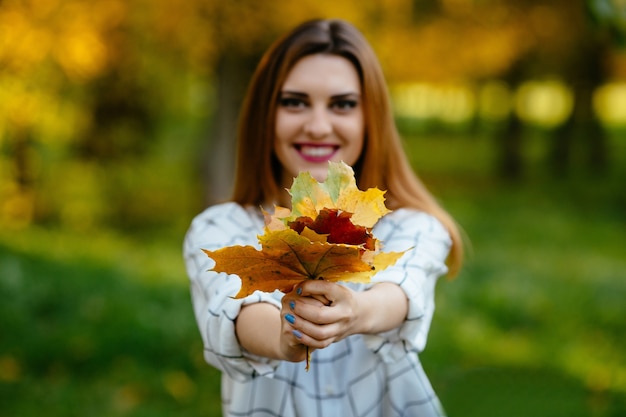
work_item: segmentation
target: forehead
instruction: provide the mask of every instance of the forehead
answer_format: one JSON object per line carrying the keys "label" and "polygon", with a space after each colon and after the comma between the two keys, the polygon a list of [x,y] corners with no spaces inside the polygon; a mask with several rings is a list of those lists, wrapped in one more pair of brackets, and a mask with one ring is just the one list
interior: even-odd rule
{"label": "forehead", "polygon": [[315,54],[305,56],[296,62],[289,72],[283,84],[283,90],[288,90],[300,88],[313,88],[336,89],[356,92],[360,92],[360,82],[358,72],[350,60],[339,55],[325,54]]}

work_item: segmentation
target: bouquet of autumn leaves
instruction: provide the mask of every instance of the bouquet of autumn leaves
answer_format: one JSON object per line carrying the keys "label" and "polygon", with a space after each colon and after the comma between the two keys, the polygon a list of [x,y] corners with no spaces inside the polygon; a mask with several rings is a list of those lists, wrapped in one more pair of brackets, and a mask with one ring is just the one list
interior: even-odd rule
{"label": "bouquet of autumn leaves", "polygon": [[241,290],[233,298],[243,298],[258,290],[266,292],[280,291],[287,292],[300,282],[307,279],[322,279],[335,282],[339,281],[361,283],[368,283],[373,275],[395,263],[404,252],[380,252],[381,243],[370,232],[380,218],[390,212],[384,205],[384,192],[373,187],[363,192],[357,188],[352,168],[345,164],[329,162],[329,169],[326,181],[319,183],[307,172],[300,173],[294,180],[292,187],[288,190],[292,198],[292,208],[275,207],[274,214],[265,213],[265,229],[263,235],[257,236],[262,250],[249,246],[231,246],[214,251],[202,250],[216,262],[213,271],[239,275],[242,282]]}

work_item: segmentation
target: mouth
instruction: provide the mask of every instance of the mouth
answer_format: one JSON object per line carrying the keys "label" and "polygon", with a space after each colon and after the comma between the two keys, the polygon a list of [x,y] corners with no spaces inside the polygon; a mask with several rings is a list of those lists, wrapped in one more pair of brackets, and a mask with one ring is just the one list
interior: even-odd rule
{"label": "mouth", "polygon": [[306,144],[296,144],[295,148],[303,159],[309,162],[315,163],[328,161],[336,152],[340,147],[337,145],[322,145],[314,144],[316,145]]}

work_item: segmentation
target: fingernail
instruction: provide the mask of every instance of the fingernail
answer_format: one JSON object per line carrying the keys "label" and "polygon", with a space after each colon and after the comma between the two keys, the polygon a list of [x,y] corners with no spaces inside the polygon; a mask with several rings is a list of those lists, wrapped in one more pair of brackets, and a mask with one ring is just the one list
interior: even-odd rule
{"label": "fingernail", "polygon": [[289,323],[294,324],[295,322],[295,318],[294,316],[290,314],[286,314],[285,317],[285,318]]}
{"label": "fingernail", "polygon": [[302,337],[302,333],[301,332],[297,330],[293,330],[292,333],[296,338],[300,339]]}
{"label": "fingernail", "polygon": [[294,301],[290,301],[289,304],[291,310],[294,310],[295,308],[295,303]]}
{"label": "fingernail", "polygon": [[296,291],[297,295],[301,295],[302,293],[302,288],[298,287]]}

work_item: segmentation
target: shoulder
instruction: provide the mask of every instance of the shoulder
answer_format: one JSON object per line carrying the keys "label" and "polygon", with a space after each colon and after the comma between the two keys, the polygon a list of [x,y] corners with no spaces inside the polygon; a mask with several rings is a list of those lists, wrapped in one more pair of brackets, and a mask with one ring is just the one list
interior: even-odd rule
{"label": "shoulder", "polygon": [[263,217],[259,209],[251,207],[245,207],[233,202],[227,202],[209,207],[196,216],[192,221],[188,235],[201,235],[204,239],[222,241],[226,238],[245,241],[244,237],[250,236],[254,237],[262,230],[263,224]]}
{"label": "shoulder", "polygon": [[448,256],[452,243],[450,235],[442,223],[433,215],[414,209],[401,208],[394,211],[381,218],[374,228],[373,233],[381,242],[384,251],[405,251],[402,260],[398,261],[398,267],[404,268],[408,266],[417,267],[421,270],[439,276],[446,273],[445,261]]}
{"label": "shoulder", "polygon": [[401,208],[391,212],[379,220],[374,229],[374,233],[422,233],[427,234],[444,239],[450,239],[449,234],[447,230],[439,220],[434,216],[428,213],[416,209],[408,208]]}
{"label": "shoulder", "polygon": [[234,202],[227,202],[225,203],[217,204],[209,207],[200,213],[193,219],[192,224],[204,223],[212,225],[223,226],[230,224],[239,227],[258,224],[259,220],[263,221],[262,216],[259,211],[250,207],[246,207]]}
{"label": "shoulder", "polygon": [[401,208],[394,211],[381,218],[372,231],[375,237],[381,241],[386,251],[400,251],[418,247],[422,249],[426,249],[447,254],[452,243],[450,235],[447,230],[437,218],[430,214],[414,209]]}

